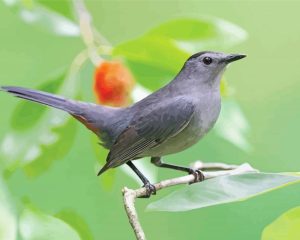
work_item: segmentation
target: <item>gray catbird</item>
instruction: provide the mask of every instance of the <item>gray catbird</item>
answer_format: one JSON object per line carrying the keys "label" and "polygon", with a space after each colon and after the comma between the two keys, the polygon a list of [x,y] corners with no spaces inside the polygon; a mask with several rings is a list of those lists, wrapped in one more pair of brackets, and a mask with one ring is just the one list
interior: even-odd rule
{"label": "gray catbird", "polygon": [[59,96],[39,91],[5,85],[1,89],[21,98],[33,101],[66,111],[82,123],[99,137],[104,147],[110,150],[105,164],[98,174],[99,175],[107,170],[121,165],[125,163],[139,176],[147,190],[148,196],[155,193],[155,188],[148,180],[135,166],[131,161],[144,157],[151,157],[151,162],[159,167],[170,168],[194,174],[197,181],[201,180],[203,176],[200,172],[187,167],[182,167],[161,162],[161,156],[179,152],[191,146],[200,140],[214,125],[219,115],[221,105],[220,92],[220,79],[228,63],[245,57],[245,55],[237,54],[227,54],[207,51],[197,53],[188,58],[181,70],[170,83],[138,102],[129,107],[123,108],[115,108],[66,99]]}

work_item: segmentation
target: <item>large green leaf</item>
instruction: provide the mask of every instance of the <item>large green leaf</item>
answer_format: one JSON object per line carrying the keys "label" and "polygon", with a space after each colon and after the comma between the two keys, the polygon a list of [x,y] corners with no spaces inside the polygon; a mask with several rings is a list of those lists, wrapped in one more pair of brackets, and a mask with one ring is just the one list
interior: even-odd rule
{"label": "large green leaf", "polygon": [[179,48],[183,49],[190,53],[206,50],[213,49],[226,49],[230,47],[240,43],[247,38],[247,33],[241,28],[234,24],[224,20],[216,18],[208,17],[204,17],[197,19],[178,19],[174,20],[164,23],[157,27],[149,31],[148,35],[153,36],[162,36],[166,37],[175,41]]}
{"label": "large green leaf", "polygon": [[6,5],[8,6],[25,22],[33,25],[44,31],[57,35],[62,36],[76,37],[80,35],[79,26],[75,22],[68,18],[62,15],[58,12],[48,7],[48,1],[41,1],[41,2],[33,0],[24,1],[22,0],[3,0]]}
{"label": "large green leaf", "polygon": [[284,213],[280,216],[273,222],[264,229],[261,240],[296,240],[300,239],[300,233],[299,229],[300,225],[300,207],[296,207],[296,208],[291,209]]}
{"label": "large green leaf", "polygon": [[56,239],[71,240],[79,240],[81,239],[77,232],[69,225],[63,221],[50,215],[46,215],[36,210],[35,210],[29,208],[24,210],[20,217],[19,228],[21,236],[23,240],[52,240]]}
{"label": "large green leaf", "polygon": [[148,209],[156,211],[168,211],[172,212],[181,211],[186,211],[227,203],[245,200],[251,198],[269,191],[274,190],[292,183],[300,182],[300,176],[284,174],[266,173],[245,173],[243,174],[222,176],[207,180],[203,182],[186,186],[166,196],[159,200],[148,205]]}
{"label": "large green leaf", "polygon": [[173,79],[176,73],[162,68],[159,66],[155,66],[137,61],[127,60],[127,64],[131,71],[134,76],[142,86],[150,90],[154,91],[158,89]]}
{"label": "large green leaf", "polygon": [[124,57],[133,73],[139,82],[146,87],[152,90],[156,90],[167,82],[171,80],[180,69],[187,58],[191,54],[200,51],[211,49],[218,49],[222,46],[226,48],[244,41],[247,37],[247,33],[239,27],[229,22],[215,18],[202,17],[198,19],[179,19],[170,21],[162,24],[152,29],[141,37],[117,45],[113,50],[113,55]]}
{"label": "large green leaf", "polygon": [[115,55],[120,55],[126,57],[126,59],[136,62],[145,64],[172,72],[177,72],[183,64],[184,60],[188,58],[189,54],[177,47],[175,43],[171,40],[166,38],[154,36],[146,36],[119,45],[114,48],[113,53]]}
{"label": "large green leaf", "polygon": [[[8,129],[6,134],[0,144],[0,156],[6,170],[9,173],[20,167],[25,167],[26,173],[30,176],[35,176],[42,173],[47,170],[54,160],[61,159],[69,150],[72,145],[76,130],[75,120],[71,119],[67,113],[44,106],[40,106],[35,103],[29,102],[25,103],[24,100],[19,100],[20,102],[12,116],[12,129]],[[55,90],[63,94],[61,95],[75,96],[77,92],[76,87],[68,87],[69,83],[67,79],[58,90],[57,81],[61,81],[64,80],[64,74],[57,77],[57,78],[42,85],[43,90],[48,91]],[[36,108],[38,110],[30,110]],[[31,114],[31,116],[26,116]]]}
{"label": "large green leaf", "polygon": [[246,32],[236,25],[220,19],[206,17],[197,19],[180,19],[167,22],[152,29],[147,33],[141,37],[122,43],[114,48],[113,53],[114,56],[121,56],[126,59],[134,75],[140,83],[151,90],[155,90],[165,84],[166,80],[170,81],[181,68],[186,59],[193,53],[210,49],[228,48],[245,40],[247,36]]}

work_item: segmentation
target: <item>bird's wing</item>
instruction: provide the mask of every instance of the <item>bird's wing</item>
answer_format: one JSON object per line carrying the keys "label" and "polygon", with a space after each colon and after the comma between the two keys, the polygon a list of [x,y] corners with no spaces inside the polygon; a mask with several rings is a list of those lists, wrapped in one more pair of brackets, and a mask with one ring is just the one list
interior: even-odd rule
{"label": "bird's wing", "polygon": [[171,137],[175,136],[187,126],[193,116],[194,110],[194,106],[192,102],[179,98],[176,99],[171,101],[167,104],[152,106],[150,106],[138,112],[133,118],[130,124],[119,136],[111,148],[108,156],[106,165],[100,170],[99,175],[109,168],[115,167],[127,162],[127,161],[132,160],[137,157],[146,150],[153,148]]}

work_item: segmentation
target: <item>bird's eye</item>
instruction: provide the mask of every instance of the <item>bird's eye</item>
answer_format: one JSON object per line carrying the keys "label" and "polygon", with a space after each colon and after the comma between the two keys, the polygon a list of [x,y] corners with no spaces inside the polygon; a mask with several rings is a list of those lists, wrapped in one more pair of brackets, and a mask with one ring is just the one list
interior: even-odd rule
{"label": "bird's eye", "polygon": [[212,58],[208,57],[204,57],[203,59],[203,63],[207,65],[210,65],[212,62]]}

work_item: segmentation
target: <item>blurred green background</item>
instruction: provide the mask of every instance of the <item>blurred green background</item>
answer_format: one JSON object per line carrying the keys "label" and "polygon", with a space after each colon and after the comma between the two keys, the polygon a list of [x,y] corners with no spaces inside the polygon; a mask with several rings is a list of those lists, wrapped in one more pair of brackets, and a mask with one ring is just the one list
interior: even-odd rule
{"label": "blurred green background", "polygon": [[[300,167],[299,155],[300,83],[299,58],[300,54],[299,1],[125,1],[85,1],[93,18],[95,26],[113,45],[139,36],[151,28],[167,20],[183,17],[213,16],[221,18],[236,24],[246,30],[249,35],[247,41],[227,51],[247,53],[248,57],[244,61],[233,65],[227,70],[225,75],[231,86],[235,88],[235,98],[240,105],[251,127],[250,135],[248,139],[254,150],[247,152],[243,151],[212,133],[195,146],[186,151],[166,158],[169,162],[187,164],[197,159],[238,164],[246,162],[263,171],[276,172],[299,171]],[[64,209],[72,209],[84,219],[92,235],[91,239],[133,239],[134,237],[123,208],[121,192],[122,186],[138,187],[137,183],[121,171],[116,169],[116,179],[111,189],[104,188],[100,181],[95,175],[96,158],[90,143],[91,134],[77,122],[78,128],[73,147],[63,159],[54,162],[46,172],[35,178],[28,178],[20,168],[6,180],[12,203],[20,212],[19,199],[25,198],[44,213],[53,215]],[[260,239],[263,229],[282,213],[300,204],[300,184],[287,187],[243,202],[228,204],[187,212],[176,213],[160,212],[144,212],[145,206],[152,200],[138,200],[137,205],[140,218],[149,239]],[[7,7],[2,3],[0,7],[0,35],[0,85],[18,85],[34,88],[63,67],[68,67],[75,56],[84,46],[80,38],[59,37],[33,27],[23,22]],[[1,118],[0,131],[0,140],[9,131],[10,117],[19,100],[1,92],[0,97]],[[80,78],[81,86],[86,89],[92,89],[93,68],[88,66]],[[166,170],[159,170],[159,179],[175,176],[174,172]],[[53,6],[62,4],[52,0]],[[166,194],[168,190],[158,194]]]}

